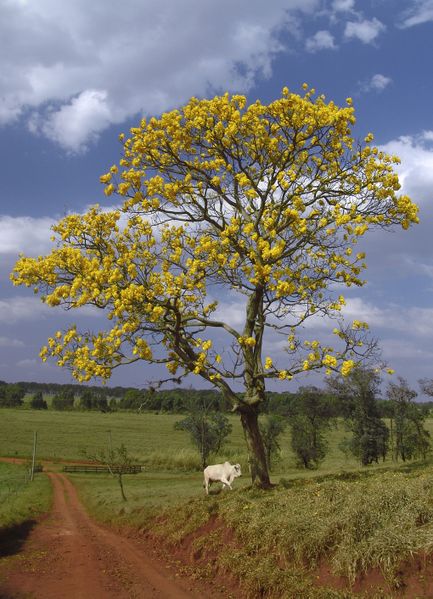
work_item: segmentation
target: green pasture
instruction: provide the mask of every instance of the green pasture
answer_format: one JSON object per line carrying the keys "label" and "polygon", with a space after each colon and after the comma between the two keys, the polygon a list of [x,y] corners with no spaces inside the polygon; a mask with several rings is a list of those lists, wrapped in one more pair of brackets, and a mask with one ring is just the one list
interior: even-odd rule
{"label": "green pasture", "polygon": [[28,465],[20,465],[0,463],[0,529],[14,526],[33,519],[41,513],[48,511],[51,497],[51,487],[48,479],[44,474],[36,473],[33,482],[28,482]]}
{"label": "green pasture", "polygon": [[[183,472],[200,470],[198,456],[185,432],[174,429],[174,424],[182,415],[146,413],[141,414],[116,412],[111,413],[43,411],[15,409],[0,409],[0,456],[31,458],[34,430],[38,433],[37,458],[55,461],[83,459],[83,452],[91,453],[125,444],[130,454],[150,470]],[[353,457],[344,455],[338,447],[343,438],[351,435],[340,421],[338,426],[330,429],[326,434],[329,444],[329,452],[318,470],[308,471],[298,469],[290,446],[290,436],[287,430],[281,437],[281,459],[275,463],[272,474],[274,480],[283,477],[312,477],[341,470],[359,469],[359,465]],[[228,460],[241,463],[246,473],[248,465],[244,439],[239,419],[236,415],[229,415],[233,430],[220,454],[211,458],[216,461]],[[426,425],[433,433],[433,419],[427,419]],[[380,463],[369,468],[380,468],[384,465]],[[386,467],[393,464],[387,459]]]}

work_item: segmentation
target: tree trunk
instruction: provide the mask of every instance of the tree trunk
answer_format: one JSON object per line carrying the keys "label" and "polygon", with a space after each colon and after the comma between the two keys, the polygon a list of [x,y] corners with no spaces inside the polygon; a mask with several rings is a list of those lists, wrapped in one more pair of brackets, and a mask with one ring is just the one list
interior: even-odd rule
{"label": "tree trunk", "polygon": [[258,408],[254,405],[250,406],[246,405],[239,406],[240,415],[248,450],[252,484],[261,488],[268,489],[272,487],[270,480],[269,473],[264,446],[258,424]]}
{"label": "tree trunk", "polygon": [[127,501],[127,498],[124,492],[123,482],[122,478],[122,474],[120,471],[118,475],[118,480],[120,488],[122,499],[123,501]]}

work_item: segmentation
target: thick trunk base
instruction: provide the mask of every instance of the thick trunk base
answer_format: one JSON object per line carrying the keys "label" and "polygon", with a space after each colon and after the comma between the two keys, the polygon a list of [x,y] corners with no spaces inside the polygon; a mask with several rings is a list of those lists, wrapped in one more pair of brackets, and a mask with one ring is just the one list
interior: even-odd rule
{"label": "thick trunk base", "polygon": [[269,477],[269,473],[264,446],[259,427],[258,420],[258,410],[256,406],[243,406],[239,409],[241,421],[243,428],[248,450],[251,479],[254,486],[264,489],[269,489],[273,487]]}

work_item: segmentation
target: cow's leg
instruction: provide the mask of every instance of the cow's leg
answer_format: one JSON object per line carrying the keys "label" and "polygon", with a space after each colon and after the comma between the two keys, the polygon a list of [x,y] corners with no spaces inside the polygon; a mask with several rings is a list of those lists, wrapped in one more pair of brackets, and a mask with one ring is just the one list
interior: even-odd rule
{"label": "cow's leg", "polygon": [[205,489],[207,496],[209,493],[209,480],[205,475],[204,482]]}
{"label": "cow's leg", "polygon": [[223,487],[224,489],[224,486],[228,486],[232,491],[231,483],[230,480],[224,477],[220,479],[223,485]]}

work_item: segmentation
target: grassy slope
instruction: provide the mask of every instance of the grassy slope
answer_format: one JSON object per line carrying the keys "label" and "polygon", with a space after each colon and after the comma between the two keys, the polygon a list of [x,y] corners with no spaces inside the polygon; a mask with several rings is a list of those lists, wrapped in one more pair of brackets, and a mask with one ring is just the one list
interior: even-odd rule
{"label": "grassy slope", "polygon": [[51,498],[51,488],[48,480],[46,476],[42,474],[36,474],[33,482],[26,484],[26,474],[25,467],[17,465],[0,463],[0,529],[13,526],[34,518],[41,513],[48,511]]}
{"label": "grassy slope", "polygon": [[[304,566],[317,567],[323,560],[331,564],[333,571],[353,581],[358,574],[374,567],[379,567],[391,586],[399,584],[397,573],[399,564],[417,551],[431,551],[433,535],[433,479],[426,470],[409,474],[396,472],[364,477],[350,481],[327,480],[320,482],[305,482],[290,489],[278,489],[271,493],[260,493],[256,491],[238,492],[213,499],[211,504],[197,501],[184,506],[182,510],[171,510],[159,528],[159,533],[176,541],[203,525],[209,518],[209,512],[216,514],[236,533],[241,549],[234,548],[222,552],[217,559],[230,566],[245,581],[254,595],[260,592],[283,594],[293,588],[293,581],[297,573],[306,585],[309,576],[302,576]],[[289,564],[283,569],[280,564]]]}
{"label": "grassy slope", "polygon": [[[319,589],[313,583],[321,564],[327,563],[335,575],[340,575],[353,582],[359,574],[377,567],[391,589],[400,585],[399,564],[419,552],[430,552],[433,544],[433,480],[430,467],[413,464],[402,471],[394,470],[380,472],[369,470],[314,479],[298,479],[279,486],[269,493],[247,488],[245,480],[237,482],[234,492],[213,493],[208,497],[198,493],[199,478],[196,474],[148,474],[127,477],[125,484],[129,502],[122,502],[115,481],[110,478],[75,476],[74,480],[85,503],[96,517],[116,525],[150,530],[164,542],[180,543],[194,538],[190,553],[202,550],[204,559],[195,574],[201,576],[221,565],[240,578],[252,596],[287,597],[349,597],[351,593]],[[232,543],[221,532],[221,524],[235,533]]]}

